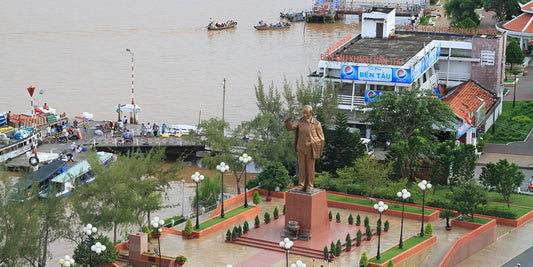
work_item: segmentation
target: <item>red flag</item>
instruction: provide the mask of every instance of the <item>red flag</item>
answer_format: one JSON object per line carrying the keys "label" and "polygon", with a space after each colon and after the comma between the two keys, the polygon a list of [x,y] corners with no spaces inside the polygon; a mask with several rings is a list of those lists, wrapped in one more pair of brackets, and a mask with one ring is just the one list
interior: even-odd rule
{"label": "red flag", "polygon": [[35,90],[35,87],[31,86],[27,88],[27,90],[30,95],[30,97],[32,97]]}

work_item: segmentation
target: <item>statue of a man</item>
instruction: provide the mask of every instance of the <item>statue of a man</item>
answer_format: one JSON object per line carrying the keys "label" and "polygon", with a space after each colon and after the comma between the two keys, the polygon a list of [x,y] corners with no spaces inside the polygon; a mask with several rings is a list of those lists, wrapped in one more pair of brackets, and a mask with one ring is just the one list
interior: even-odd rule
{"label": "statue of a man", "polygon": [[303,109],[303,116],[291,125],[291,118],[287,118],[285,121],[285,126],[288,131],[295,130],[295,151],[298,152],[299,178],[299,183],[298,190],[312,193],[313,189],[315,172],[315,159],[321,156],[325,140],[321,124],[321,123],[312,116],[312,106],[306,105]]}

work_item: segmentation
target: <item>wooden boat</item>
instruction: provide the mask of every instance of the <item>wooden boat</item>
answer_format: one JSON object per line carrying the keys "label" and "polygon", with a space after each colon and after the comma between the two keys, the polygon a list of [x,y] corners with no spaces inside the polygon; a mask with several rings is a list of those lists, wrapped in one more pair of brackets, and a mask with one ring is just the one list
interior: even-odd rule
{"label": "wooden boat", "polygon": [[256,25],[253,27],[257,30],[276,30],[280,29],[289,28],[291,25],[291,23],[287,22],[279,22],[275,24],[262,24]]}
{"label": "wooden boat", "polygon": [[30,190],[31,186],[35,183],[39,187],[38,191],[48,187],[50,180],[56,176],[62,170],[66,163],[61,160],[57,159],[40,168],[36,171],[19,180],[14,186],[15,192],[13,198],[22,200],[26,198],[26,193],[29,198],[31,192]]}
{"label": "wooden boat", "polygon": [[209,30],[222,30],[226,29],[233,28],[237,25],[237,22],[232,20],[230,20],[224,23],[216,23],[212,21],[205,27]]}
{"label": "wooden boat", "polygon": [[296,22],[305,21],[305,12],[303,11],[299,12],[287,13],[280,13],[280,18],[283,19],[287,20],[291,22]]}

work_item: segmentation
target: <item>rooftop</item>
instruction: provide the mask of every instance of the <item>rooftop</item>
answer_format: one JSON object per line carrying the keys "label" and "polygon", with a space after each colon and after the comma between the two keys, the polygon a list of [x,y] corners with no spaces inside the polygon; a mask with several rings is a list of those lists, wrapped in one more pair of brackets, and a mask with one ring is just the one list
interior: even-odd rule
{"label": "rooftop", "polygon": [[472,121],[473,119],[471,114],[475,114],[484,102],[485,103],[487,111],[491,109],[495,101],[493,98],[493,94],[479,84],[474,81],[470,80],[459,85],[450,91],[447,95],[442,98],[442,102],[449,103],[455,114],[460,117]]}

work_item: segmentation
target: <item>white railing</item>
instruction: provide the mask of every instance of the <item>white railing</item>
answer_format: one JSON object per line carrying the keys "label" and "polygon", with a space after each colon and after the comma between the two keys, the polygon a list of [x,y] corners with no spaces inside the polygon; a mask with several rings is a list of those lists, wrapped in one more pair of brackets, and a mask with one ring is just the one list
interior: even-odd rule
{"label": "white railing", "polygon": [[365,97],[361,96],[342,95],[338,95],[338,102],[339,108],[344,109],[352,109],[356,107],[361,107],[365,105]]}
{"label": "white railing", "polygon": [[460,73],[448,72],[450,73],[444,72],[438,72],[437,74],[440,81],[459,81],[461,82],[466,81],[470,79],[470,74],[468,73]]}

